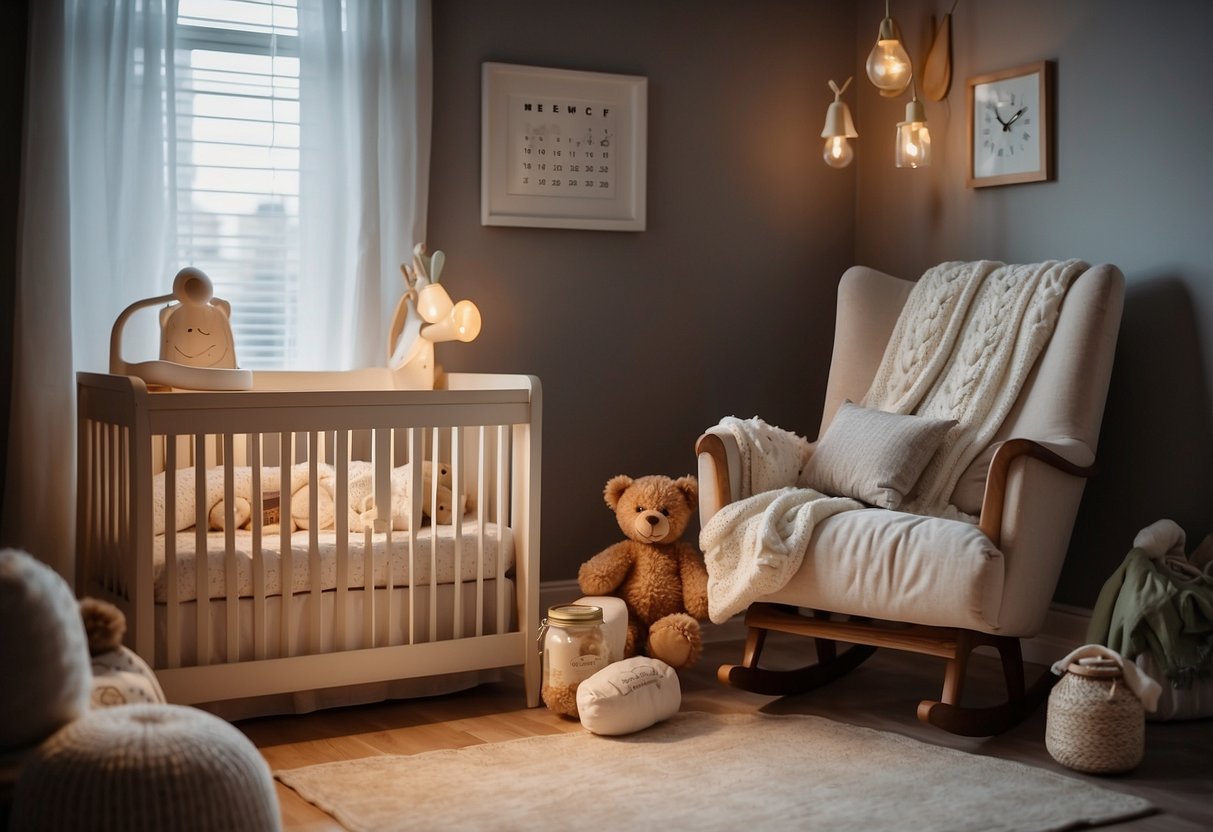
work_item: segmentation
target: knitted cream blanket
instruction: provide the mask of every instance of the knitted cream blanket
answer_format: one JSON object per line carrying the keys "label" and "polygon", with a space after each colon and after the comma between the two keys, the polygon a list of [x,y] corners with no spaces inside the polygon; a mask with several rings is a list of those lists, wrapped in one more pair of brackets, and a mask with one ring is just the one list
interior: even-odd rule
{"label": "knitted cream blanket", "polygon": [[[927,271],[914,287],[900,315],[863,405],[881,410],[957,421],[922,475],[910,502],[902,508],[915,513],[964,517],[946,502],[963,472],[995,435],[1052,333],[1065,290],[1088,265],[1072,259],[1028,265],[1007,265],[990,261],[944,263]],[[808,488],[784,487],[771,493],[742,492],[742,499],[723,507],[701,530],[700,541],[708,571],[709,618],[720,624],[760,597],[780,590],[799,568],[816,523],[839,512],[864,507],[856,500],[825,495]],[[791,439],[770,440],[770,433],[787,433],[752,419],[746,423],[731,417],[721,422],[738,440],[743,459],[762,458],[776,443],[799,448]]]}

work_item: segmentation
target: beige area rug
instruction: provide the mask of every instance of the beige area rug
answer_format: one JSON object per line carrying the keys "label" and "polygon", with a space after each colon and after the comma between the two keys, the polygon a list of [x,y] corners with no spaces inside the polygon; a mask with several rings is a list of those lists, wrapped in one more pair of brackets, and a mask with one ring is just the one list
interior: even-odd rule
{"label": "beige area rug", "polygon": [[404,756],[378,756],[275,772],[275,777],[352,830],[549,830],[592,829],[633,830],[857,830],[1061,830],[1137,816],[1152,811],[1148,801],[1019,763],[942,748],[897,735],[814,717],[684,712],[645,731],[614,739],[582,732],[543,736]]}

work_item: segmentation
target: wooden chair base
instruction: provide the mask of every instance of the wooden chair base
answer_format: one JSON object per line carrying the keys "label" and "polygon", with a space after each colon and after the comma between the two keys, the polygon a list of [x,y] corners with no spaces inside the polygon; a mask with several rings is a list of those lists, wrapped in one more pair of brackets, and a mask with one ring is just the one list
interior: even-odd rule
{"label": "wooden chair base", "polygon": [[[891,624],[883,622],[833,620],[827,612],[804,615],[792,608],[760,603],[751,606],[746,616],[748,632],[742,664],[720,666],[717,679],[726,684],[763,695],[788,695],[806,692],[838,679],[866,660],[880,646],[940,657],[948,661],[940,700],[925,700],[918,705],[918,718],[951,733],[967,736],[989,736],[1004,732],[1025,719],[1044,699],[1058,678],[1048,671],[1027,690],[1019,639],[963,629]],[[960,704],[969,655],[975,647],[993,646],[999,653],[1007,689],[1007,701],[992,707],[965,707]],[[782,632],[815,638],[819,661],[803,667],[781,671],[758,666],[768,631]],[[836,648],[839,641],[853,645],[840,653]]]}

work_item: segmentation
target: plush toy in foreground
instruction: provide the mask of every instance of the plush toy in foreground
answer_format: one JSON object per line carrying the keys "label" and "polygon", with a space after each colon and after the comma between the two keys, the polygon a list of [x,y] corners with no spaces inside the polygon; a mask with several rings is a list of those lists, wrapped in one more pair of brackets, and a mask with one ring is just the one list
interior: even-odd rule
{"label": "plush toy in foreground", "polygon": [[108,602],[87,596],[79,601],[79,608],[87,639],[93,675],[90,701],[93,708],[131,704],[164,704],[166,698],[152,670],[143,659],[121,643],[127,627],[125,615],[119,608]]}
{"label": "plush toy in foreground", "polygon": [[578,579],[581,590],[590,595],[616,595],[625,601],[629,612],[625,656],[643,652],[680,670],[695,664],[702,651],[699,621],[707,617],[707,575],[702,556],[690,543],[679,540],[697,507],[698,491],[696,479],[689,475],[676,480],[663,476],[630,477],[622,474],[611,479],[603,490],[606,503],[615,513],[620,528],[627,538],[601,551],[580,567]]}

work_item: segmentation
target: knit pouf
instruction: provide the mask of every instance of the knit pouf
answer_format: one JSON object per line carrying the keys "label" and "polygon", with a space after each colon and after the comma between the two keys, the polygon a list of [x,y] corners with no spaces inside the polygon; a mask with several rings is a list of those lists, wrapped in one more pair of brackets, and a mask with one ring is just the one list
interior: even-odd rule
{"label": "knit pouf", "polygon": [[136,704],[93,710],[49,738],[23,766],[16,786],[10,821],[12,830],[41,829],[66,830],[280,830],[279,810],[269,767],[249,739],[229,723],[199,709],[165,704]]}

